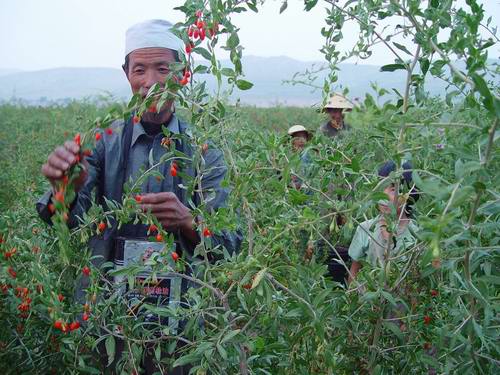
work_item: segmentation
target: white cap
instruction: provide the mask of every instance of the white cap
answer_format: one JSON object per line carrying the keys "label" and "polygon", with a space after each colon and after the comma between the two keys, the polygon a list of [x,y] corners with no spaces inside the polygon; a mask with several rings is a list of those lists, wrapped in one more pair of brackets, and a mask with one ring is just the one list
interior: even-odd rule
{"label": "white cap", "polygon": [[339,94],[334,93],[330,98],[328,102],[324,107],[324,109],[353,109],[353,104],[345,97]]}
{"label": "white cap", "polygon": [[304,126],[300,125],[293,125],[293,126],[289,128],[288,133],[291,136],[296,133],[301,132],[306,132],[309,137],[310,135],[310,133]]}
{"label": "white cap", "polygon": [[182,40],[174,34],[172,33],[171,28],[174,26],[166,20],[154,19],[153,20],[149,20],[133,25],[126,31],[125,52],[125,56],[135,50],[145,48],[167,48],[182,53],[184,49],[184,44]]}

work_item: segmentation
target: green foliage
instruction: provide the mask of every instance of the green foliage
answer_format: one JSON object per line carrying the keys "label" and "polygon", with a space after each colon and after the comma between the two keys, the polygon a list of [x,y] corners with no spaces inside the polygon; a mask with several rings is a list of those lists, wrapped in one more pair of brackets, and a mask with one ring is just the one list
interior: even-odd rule
{"label": "green foliage", "polygon": [[[417,44],[412,60],[406,62],[399,53],[411,54],[409,45],[383,42],[397,57],[385,70],[407,69],[407,87],[399,102],[383,101],[386,91],[377,89],[345,118],[352,129],[332,141],[316,134],[305,149],[311,162],[306,165],[291,148],[284,129],[299,122],[315,130],[324,118],[312,109],[229,107],[218,93],[209,97],[203,83],[190,82],[182,87],[173,77],[184,69],[174,72],[163,89],[157,84],[144,101],[136,95],[126,107],[101,108],[75,103],[65,108],[34,108],[0,107],[2,154],[0,297],[0,368],[7,373],[14,362],[21,373],[103,373],[110,364],[124,373],[136,372],[147,355],[166,373],[169,365],[193,364],[192,373],[292,374],[409,373],[495,373],[499,356],[498,282],[500,238],[498,131],[498,88],[490,86],[486,64],[488,42],[477,33],[484,16],[481,6],[472,0],[463,9],[451,1],[376,1],[347,1],[341,6],[331,0],[326,20],[324,53],[331,73],[323,88],[326,99],[335,81],[336,64],[342,59],[337,48],[345,21],[357,21],[361,38],[350,54],[366,58],[378,37],[377,21],[405,17],[403,34]],[[95,205],[82,219],[84,224],[70,232],[64,220],[68,202],[55,202],[54,227],[48,228],[34,215],[33,202],[48,187],[37,172],[52,148],[78,131],[86,148],[99,127],[104,129],[116,118],[145,113],[155,100],[160,105],[175,96],[182,116],[193,124],[194,167],[203,172],[203,149],[213,144],[223,150],[229,170],[224,184],[232,188],[229,207],[208,213],[204,203],[192,210],[201,220],[198,229],[243,228],[245,240],[240,253],[231,256],[204,239],[194,252],[199,256],[190,262],[168,260],[173,239],[164,230],[164,251],[147,261],[116,271],[108,263],[90,269],[85,306],[75,302],[71,297],[91,259],[86,243],[91,235],[102,235],[96,224],[130,220],[157,225],[154,217],[137,211],[133,187],[127,191],[123,203],[108,202],[107,211]],[[413,212],[418,228],[415,244],[394,256],[388,253],[382,266],[365,265],[354,282],[347,287],[335,283],[326,274],[325,260],[338,245],[348,245],[358,223],[375,216],[385,182],[399,186],[400,168],[384,182],[376,174],[378,166],[386,160],[412,161],[414,182],[422,195]],[[205,41],[197,40],[192,51],[211,61],[206,68],[193,67],[192,72],[208,71],[239,89],[251,89],[251,83],[243,80],[242,48],[230,14],[258,9],[259,1],[190,1],[178,9],[186,14],[186,23],[178,25],[179,33],[188,42],[186,30],[201,16],[210,25],[221,24],[219,31]],[[120,275],[129,286],[146,266],[152,270],[151,282],[163,271],[191,282],[186,306],[157,306],[142,302],[128,307],[110,279]],[[447,79],[457,92],[444,100],[428,98],[423,90],[427,73]],[[221,69],[214,48],[222,34],[234,67]],[[182,333],[143,318],[148,313],[185,323]],[[460,72],[451,62],[451,54],[466,56],[466,72]],[[62,191],[64,198],[72,197],[74,169]],[[192,192],[200,180],[187,178],[185,188]],[[171,151],[164,158],[185,161],[182,155]],[[441,31],[450,31],[447,41],[437,42]],[[221,259],[212,264],[206,260],[211,252]],[[307,12],[320,2],[304,1]],[[183,273],[187,266],[194,268],[191,276]],[[190,69],[191,54],[182,63]],[[293,181],[298,178],[303,183],[299,189]],[[418,61],[422,72],[413,72]]]}

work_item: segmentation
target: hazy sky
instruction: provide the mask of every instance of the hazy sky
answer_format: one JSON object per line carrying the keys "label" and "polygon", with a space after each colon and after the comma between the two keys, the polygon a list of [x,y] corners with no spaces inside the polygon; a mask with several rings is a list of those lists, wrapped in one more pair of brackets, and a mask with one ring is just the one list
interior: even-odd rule
{"label": "hazy sky", "polygon": [[[124,35],[127,28],[134,23],[153,18],[162,18],[175,22],[181,21],[183,14],[172,9],[184,2],[180,0],[0,0],[0,69],[5,68],[32,70],[66,66],[97,67],[119,67],[123,61]],[[289,0],[288,9],[279,16],[280,0],[268,0],[258,13],[250,12],[234,15],[232,20],[241,28],[240,39],[245,48],[244,55],[277,56],[284,55],[304,61],[323,60],[319,50],[323,42],[320,30],[324,22],[325,8],[320,5],[308,13],[303,11],[303,0]],[[393,58],[381,47],[370,60],[360,62],[374,64],[382,64],[392,62]],[[500,0],[487,0],[483,2],[488,15],[494,15],[494,24],[498,24],[498,16],[500,12]],[[343,45],[352,44],[356,39],[356,29],[352,27],[346,30]],[[500,55],[498,49],[490,52],[491,57]]]}

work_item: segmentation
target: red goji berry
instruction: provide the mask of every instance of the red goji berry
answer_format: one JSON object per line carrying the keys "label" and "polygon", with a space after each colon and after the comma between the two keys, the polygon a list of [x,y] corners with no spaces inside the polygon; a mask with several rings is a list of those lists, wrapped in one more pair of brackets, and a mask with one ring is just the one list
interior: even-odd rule
{"label": "red goji berry", "polygon": [[175,263],[179,258],[179,256],[177,252],[172,252],[171,256]]}
{"label": "red goji berry", "polygon": [[77,321],[75,321],[71,323],[69,327],[70,331],[72,331],[76,330],[80,328],[80,323]]}
{"label": "red goji berry", "polygon": [[16,278],[17,277],[17,273],[16,272],[13,268],[9,266],[8,271],[8,272],[12,278]]}
{"label": "red goji berry", "polygon": [[426,315],[423,317],[424,323],[425,324],[427,325],[431,323],[432,318],[430,316]]}
{"label": "red goji berry", "polygon": [[74,138],[74,142],[79,146],[81,145],[81,137],[80,133],[77,133]]}
{"label": "red goji berry", "polygon": [[101,233],[102,232],[106,229],[107,226],[105,222],[100,222],[98,225],[98,229]]}
{"label": "red goji berry", "polygon": [[176,167],[172,165],[170,169],[170,172],[171,176],[176,177],[177,175],[177,171]]}
{"label": "red goji berry", "polygon": [[136,202],[140,203],[142,199],[142,196],[140,195],[136,195],[135,198]]}
{"label": "red goji berry", "polygon": [[198,38],[200,34],[198,30],[196,29],[195,28],[193,35],[194,39],[197,39]]}
{"label": "red goji berry", "polygon": [[82,155],[88,157],[92,155],[92,151],[89,149],[84,150],[82,153],[84,154]]}
{"label": "red goji berry", "polygon": [[83,313],[82,318],[85,322],[86,321],[89,319],[89,315],[87,313]]}
{"label": "red goji berry", "polygon": [[64,203],[64,195],[62,191],[57,191],[55,195],[55,200],[59,202]]}
{"label": "red goji berry", "polygon": [[207,228],[205,228],[203,232],[203,236],[206,237],[210,237],[212,235],[211,231]]}
{"label": "red goji berry", "polygon": [[156,236],[156,240],[157,242],[161,242],[163,241],[163,237],[159,232]]}
{"label": "red goji berry", "polygon": [[61,320],[57,320],[53,323],[55,324],[53,325],[55,329],[57,329],[62,330],[63,326],[63,322]]}
{"label": "red goji berry", "polygon": [[64,296],[60,293],[59,292],[58,297],[59,302],[62,302],[64,300]]}
{"label": "red goji berry", "polygon": [[201,29],[199,33],[200,34],[199,36],[201,41],[203,41],[204,40],[206,36],[206,32],[205,29]]}
{"label": "red goji berry", "polygon": [[439,292],[436,290],[432,289],[430,293],[432,297],[434,297],[438,296]]}
{"label": "red goji berry", "polygon": [[151,233],[151,232],[155,232],[159,229],[158,228],[155,224],[151,224],[149,227],[148,231]]}
{"label": "red goji berry", "polygon": [[85,276],[89,276],[91,272],[90,268],[88,266],[84,266],[86,267],[83,267],[82,272]]}
{"label": "red goji berry", "polygon": [[188,78],[187,77],[183,77],[180,82],[181,85],[184,86],[188,84],[189,82]]}
{"label": "red goji berry", "polygon": [[96,133],[95,136],[95,140],[98,141],[102,138],[102,134],[100,133]]}
{"label": "red goji berry", "polygon": [[50,203],[48,206],[48,209],[51,214],[53,214],[55,212],[55,208],[54,204]]}
{"label": "red goji berry", "polygon": [[192,52],[193,46],[191,44],[187,44],[185,47],[186,53],[190,54]]}
{"label": "red goji berry", "polygon": [[105,131],[106,134],[111,135],[113,134],[113,132],[112,128],[106,128]]}

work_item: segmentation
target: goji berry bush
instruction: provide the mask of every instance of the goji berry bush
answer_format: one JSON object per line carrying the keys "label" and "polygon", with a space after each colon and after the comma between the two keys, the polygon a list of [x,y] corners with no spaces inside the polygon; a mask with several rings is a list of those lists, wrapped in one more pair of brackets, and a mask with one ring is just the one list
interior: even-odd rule
{"label": "goji berry bush", "polygon": [[[498,277],[500,240],[498,125],[500,106],[495,70],[487,63],[487,49],[496,43],[496,35],[484,40],[477,28],[490,26],[478,2],[470,0],[464,6],[452,1],[304,1],[305,12],[320,4],[329,6],[322,34],[326,38],[324,52],[330,74],[324,85],[324,100],[335,87],[337,64],[349,55],[368,57],[375,43],[382,43],[395,54],[395,63],[382,67],[384,71],[403,70],[407,72],[406,90],[395,97],[376,87],[346,118],[352,129],[342,137],[332,140],[316,134],[306,148],[311,161],[305,169],[298,154],[293,152],[286,134],[287,127],[300,122],[315,131],[325,118],[315,109],[279,108],[261,109],[229,105],[219,95],[206,92],[202,74],[210,73],[233,89],[251,89],[252,84],[243,78],[242,51],[231,13],[257,10],[261,2],[249,1],[187,1],[181,9],[187,17],[177,30],[186,43],[186,54],[163,89],[155,86],[144,101],[134,96],[127,105],[97,106],[86,103],[44,108],[0,106],[1,204],[0,231],[0,368],[7,373],[103,373],[113,361],[120,373],[139,373],[143,355],[150,355],[162,374],[172,365],[192,364],[192,373],[292,374],[384,373],[494,373],[499,364]],[[190,264],[172,248],[173,238],[151,215],[138,212],[141,197],[133,185],[125,189],[123,203],[108,203],[108,210],[94,205],[73,231],[67,227],[68,208],[74,196],[73,178],[79,174],[79,164],[62,180],[52,203],[54,225],[50,228],[35,215],[34,202],[48,187],[38,170],[51,150],[67,138],[82,144],[82,158],[90,153],[103,136],[118,136],[109,125],[115,119],[153,111],[174,96],[181,116],[193,125],[194,165],[203,171],[203,155],[213,147],[223,149],[229,172],[224,183],[232,189],[228,207],[210,213],[202,205],[195,209],[202,241],[195,251],[198,257]],[[385,160],[412,161],[414,181],[421,196],[412,213],[418,228],[416,244],[382,267],[365,265],[354,282],[347,286],[331,281],[325,263],[337,245],[349,245],[357,224],[376,215],[377,202],[384,198],[377,169]],[[127,222],[131,216],[149,226],[150,239],[164,245],[160,258],[118,270],[107,263],[97,268],[86,243],[93,236],[100,236],[109,226]],[[125,303],[112,280],[118,277],[130,284],[147,265],[155,274],[167,271],[192,282],[185,306],[173,308],[144,303],[133,306]],[[227,229],[243,231],[245,240],[238,255],[211,246],[211,235]],[[336,49],[345,22],[357,22],[361,38],[345,57]],[[449,81],[448,96],[434,99],[425,93],[425,77],[430,74]],[[407,45],[393,42],[376,27],[381,19],[395,20],[393,33],[404,34]],[[142,319],[149,314],[185,322],[182,333]],[[214,51],[219,42],[231,53],[232,68],[221,68]],[[170,174],[183,174],[183,157],[166,144],[168,160],[175,159]],[[85,301],[75,301],[74,293],[77,283],[87,284]],[[460,70],[453,61],[457,56],[465,59],[466,67]],[[292,183],[292,175],[303,181],[300,190]],[[200,181],[194,179],[184,188],[191,189]],[[190,277],[183,272],[189,266],[195,270]],[[389,177],[399,181],[400,169]],[[208,262],[208,255],[216,255],[217,262]],[[206,63],[194,62],[200,54]]]}

